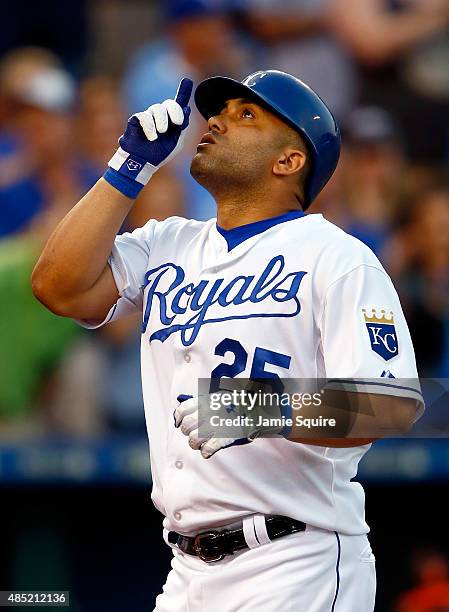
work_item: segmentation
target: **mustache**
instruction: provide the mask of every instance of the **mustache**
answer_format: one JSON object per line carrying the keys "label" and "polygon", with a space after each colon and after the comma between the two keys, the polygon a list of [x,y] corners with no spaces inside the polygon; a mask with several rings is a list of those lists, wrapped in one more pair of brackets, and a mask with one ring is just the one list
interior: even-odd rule
{"label": "mustache", "polygon": [[221,142],[222,141],[222,137],[217,132],[213,130],[210,130],[204,134],[203,135],[200,141],[200,144],[208,143],[213,144],[217,144]]}

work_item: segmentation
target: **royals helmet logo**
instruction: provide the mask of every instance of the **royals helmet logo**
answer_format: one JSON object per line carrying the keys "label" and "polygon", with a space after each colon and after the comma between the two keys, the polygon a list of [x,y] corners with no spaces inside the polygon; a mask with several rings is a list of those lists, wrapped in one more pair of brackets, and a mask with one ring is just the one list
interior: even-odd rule
{"label": "royals helmet logo", "polygon": [[368,332],[372,350],[386,361],[387,361],[398,355],[399,351],[398,346],[397,334],[395,329],[393,312],[392,311],[387,315],[385,310],[381,310],[381,315],[379,316],[374,308],[369,312],[363,308],[364,318]]}

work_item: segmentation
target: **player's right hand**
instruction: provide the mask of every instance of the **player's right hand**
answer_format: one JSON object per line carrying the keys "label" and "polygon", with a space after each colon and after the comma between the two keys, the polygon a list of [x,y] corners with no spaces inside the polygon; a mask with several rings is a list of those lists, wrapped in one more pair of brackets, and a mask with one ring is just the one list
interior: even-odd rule
{"label": "player's right hand", "polygon": [[109,162],[109,167],[104,176],[107,181],[127,196],[135,198],[157,169],[174,157],[182,148],[186,128],[188,127],[190,112],[189,102],[193,86],[192,80],[184,77],[180,83],[175,98],[167,100],[160,104],[154,104],[144,111],[135,114],[130,117],[125,131],[119,140],[119,148]]}

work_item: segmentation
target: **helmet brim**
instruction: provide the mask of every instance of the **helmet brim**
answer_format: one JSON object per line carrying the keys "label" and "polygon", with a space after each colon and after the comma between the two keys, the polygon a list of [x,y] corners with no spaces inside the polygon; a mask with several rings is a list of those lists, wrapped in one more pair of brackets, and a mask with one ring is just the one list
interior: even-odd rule
{"label": "helmet brim", "polygon": [[211,77],[201,82],[197,87],[194,96],[196,106],[201,115],[207,120],[211,117],[220,114],[228,100],[241,98],[255,102],[273,112],[273,111],[260,95],[256,93],[249,87],[238,81],[228,77],[217,76]]}

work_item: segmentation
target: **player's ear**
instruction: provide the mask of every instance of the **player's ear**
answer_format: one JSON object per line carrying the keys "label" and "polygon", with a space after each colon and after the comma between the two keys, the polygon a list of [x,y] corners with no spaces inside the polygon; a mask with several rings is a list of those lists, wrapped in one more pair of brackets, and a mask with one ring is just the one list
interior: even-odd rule
{"label": "player's ear", "polygon": [[275,162],[272,169],[274,176],[287,176],[300,171],[305,166],[307,158],[306,153],[296,149],[287,148],[281,153]]}

